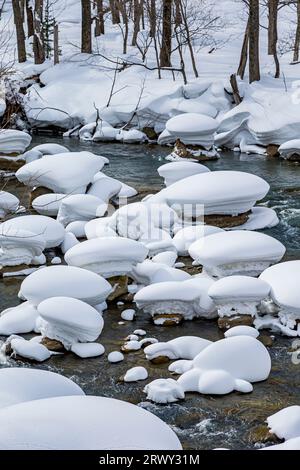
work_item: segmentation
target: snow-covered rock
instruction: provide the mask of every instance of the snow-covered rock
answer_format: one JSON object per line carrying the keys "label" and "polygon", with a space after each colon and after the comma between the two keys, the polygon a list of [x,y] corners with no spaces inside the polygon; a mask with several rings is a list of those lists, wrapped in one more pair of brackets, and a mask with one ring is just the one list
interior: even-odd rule
{"label": "snow-covered rock", "polygon": [[77,238],[86,238],[85,231],[86,220],[77,220],[72,222],[71,222],[67,225],[65,229],[66,233],[71,233]]}
{"label": "snow-covered rock", "polygon": [[35,328],[36,320],[38,316],[38,312],[35,306],[27,301],[17,306],[9,308],[1,312],[0,321],[0,335],[9,336],[13,334],[23,334],[32,332]]}
{"label": "snow-covered rock", "polygon": [[66,195],[61,193],[60,194],[56,193],[50,193],[39,196],[33,200],[32,205],[36,212],[42,215],[49,216],[57,216],[60,206],[64,198],[66,198]]}
{"label": "snow-covered rock", "polygon": [[125,275],[131,272],[133,266],[145,259],[148,253],[148,249],[141,243],[125,238],[117,237],[119,238],[102,238],[85,241],[69,250],[65,255],[65,259],[68,265],[80,267],[87,269],[108,278],[121,275]]}
{"label": "snow-covered rock", "polygon": [[174,339],[167,342],[159,342],[146,347],[144,350],[147,359],[152,361],[160,357],[165,357],[171,360],[183,359],[187,360],[191,360],[195,358],[202,350],[211,344],[211,341],[199,337],[191,336],[183,336]]}
{"label": "snow-covered rock", "polygon": [[279,439],[283,439],[287,440],[295,438],[300,438],[300,406],[296,405],[282,409],[278,412],[267,418],[267,422],[271,433],[276,435]]}
{"label": "snow-covered rock", "polygon": [[43,268],[29,275],[21,284],[20,292],[23,298],[29,301],[36,306],[40,304],[43,300],[53,297],[65,296],[66,297],[73,297],[93,305],[98,305],[105,301],[111,290],[110,284],[100,276],[87,270],[76,267],[64,266],[52,266]]}
{"label": "snow-covered rock", "polygon": [[278,151],[279,151],[281,157],[286,160],[299,161],[300,161],[300,139],[295,139],[286,142],[280,146]]}
{"label": "snow-covered rock", "polygon": [[60,223],[53,219],[49,217],[41,215],[27,215],[23,216],[17,217],[8,220],[0,224],[0,230],[1,234],[6,235],[8,230],[23,230],[34,233],[36,236],[44,238],[46,244],[46,248],[51,248],[59,246],[62,242],[64,238],[65,233],[64,228]]}
{"label": "snow-covered rock", "polygon": [[259,335],[259,333],[255,328],[244,325],[240,325],[229,329],[229,330],[224,333],[224,336],[227,338],[235,336],[250,336],[254,338],[257,338]]}
{"label": "snow-covered rock", "polygon": [[85,151],[83,152],[70,152],[47,156],[32,162],[25,165],[16,172],[16,176],[19,181],[30,187],[45,187],[52,190],[54,193],[73,194],[85,193],[87,185],[92,182],[94,175],[103,168],[106,161],[101,157]]}
{"label": "snow-covered rock", "polygon": [[75,194],[66,197],[62,199],[57,216],[57,221],[61,223],[64,227],[65,226],[72,222],[84,220],[88,221],[93,219],[97,216],[101,217],[104,215],[107,209],[107,204],[97,197],[89,194]]}
{"label": "snow-covered rock", "polygon": [[158,168],[158,172],[160,176],[164,179],[165,186],[169,186],[174,183],[178,181],[193,175],[203,173],[210,172],[209,168],[205,166],[198,163],[190,162],[173,162],[162,165]]}
{"label": "snow-covered rock", "polygon": [[110,237],[117,237],[118,235],[114,229],[110,227],[110,225],[111,217],[104,217],[100,218],[94,219],[88,222],[86,222],[85,229],[85,233],[86,237],[88,240],[97,238]]}
{"label": "snow-covered rock", "polygon": [[272,209],[265,207],[253,207],[249,216],[248,220],[242,225],[236,227],[232,227],[231,230],[260,230],[268,228],[273,228],[279,224],[279,220],[276,212]]}
{"label": "snow-covered rock", "polygon": [[21,155],[22,159],[23,159],[28,163],[43,157],[45,155],[55,155],[61,153],[65,153],[69,151],[66,147],[59,144],[51,143],[46,143],[48,144],[44,144],[38,145],[29,150]]}
{"label": "snow-covered rock", "polygon": [[[0,431],[0,448],[8,450],[34,450],[66,450],[103,450],[107,449],[130,450],[182,450],[181,445],[176,435],[167,424],[151,413],[135,405],[110,398],[87,396],[70,396],[43,399],[23,403],[5,408],[0,411],[0,418],[2,425]],[[130,422],[130,433],[127,429]]]}
{"label": "snow-covered rock", "polygon": [[96,309],[78,299],[66,297],[52,297],[41,302],[38,306],[38,311],[41,317],[44,321],[42,324],[41,332],[44,337],[60,341],[67,350],[71,349],[73,343],[81,342],[79,343],[93,342],[98,338],[102,331],[104,323],[102,316],[98,313]]}
{"label": "snow-covered rock", "polygon": [[190,247],[195,241],[216,233],[223,232],[224,230],[218,227],[207,225],[202,225],[190,226],[181,229],[177,231],[173,239],[173,243],[178,252],[179,256],[188,256],[189,252],[188,251]]}
{"label": "snow-covered rock", "polygon": [[128,131],[121,129],[116,136],[116,140],[127,144],[134,144],[143,143],[143,142],[147,141],[147,137],[145,133],[142,132],[137,129],[131,129]]}
{"label": "snow-covered rock", "polygon": [[51,357],[50,351],[44,346],[38,342],[28,341],[22,338],[13,338],[10,343],[12,351],[14,356],[19,356],[23,358],[39,362],[43,362]]}
{"label": "snow-covered rock", "polygon": [[131,273],[131,277],[139,284],[147,285],[161,282],[176,281],[184,281],[190,279],[190,275],[182,270],[170,267],[165,264],[153,262],[152,260],[145,260],[145,261],[134,266]]}
{"label": "snow-covered rock", "polygon": [[148,372],[144,367],[138,366],[130,369],[126,372],[124,378],[124,382],[134,382],[146,380],[148,377]]}
{"label": "snow-covered rock", "polygon": [[94,176],[94,180],[89,189],[87,194],[98,197],[98,198],[107,203],[110,199],[118,194],[121,190],[122,186],[121,182],[113,178],[107,176],[101,172],[99,172]]}
{"label": "snow-covered rock", "polygon": [[170,235],[167,231],[155,227],[151,227],[149,231],[141,233],[139,240],[139,242],[143,243],[149,251],[148,257],[152,257],[161,253],[173,251],[177,254],[176,248],[174,247],[172,239]]}
{"label": "snow-covered rock", "polygon": [[271,288],[269,284],[257,278],[245,276],[229,276],[219,280],[212,285],[207,294],[212,298],[218,309],[219,317],[239,315],[249,315],[256,316],[257,312],[257,308],[261,301],[267,298],[270,292]]}
{"label": "snow-covered rock", "polygon": [[62,396],[67,396],[84,395],[83,391],[76,383],[60,374],[48,371],[36,369],[19,367],[18,368],[11,367],[7,368],[1,368],[0,373],[0,381],[1,385],[0,394],[0,409],[4,408],[25,402],[47,398]]}
{"label": "snow-covered rock", "polygon": [[174,267],[175,264],[177,259],[177,253],[176,253],[173,251],[165,251],[163,252],[158,254],[153,257],[152,260],[153,263],[163,264],[169,267]]}
{"label": "snow-covered rock", "polygon": [[124,360],[124,356],[121,352],[117,351],[112,351],[112,352],[108,354],[108,361],[111,363],[118,363],[123,361]]}
{"label": "snow-covered rock", "polygon": [[0,134],[0,154],[11,154],[15,153],[19,154],[24,152],[26,148],[30,145],[31,141],[31,137],[28,133],[21,131],[9,129],[1,129]]}
{"label": "snow-covered rock", "polygon": [[17,211],[19,207],[20,202],[18,198],[12,194],[8,192],[4,191],[0,191],[0,218],[4,218],[6,215],[11,214]]}
{"label": "snow-covered rock", "polygon": [[121,318],[126,321],[133,321],[136,313],[134,309],[127,309],[121,312]]}
{"label": "snow-covered rock", "polygon": [[96,343],[73,343],[70,350],[75,354],[81,358],[89,358],[101,356],[105,353],[105,349],[102,344]]}
{"label": "snow-covered rock", "polygon": [[190,256],[199,264],[203,265],[208,273],[214,276],[221,277],[228,275],[237,274],[254,276],[258,275],[265,269],[281,260],[284,255],[286,250],[283,244],[276,239],[267,235],[261,233],[248,231],[232,231],[217,233],[195,242],[190,246],[189,251]]}
{"label": "snow-covered rock", "polygon": [[72,232],[65,232],[64,238],[62,244],[61,242],[60,248],[63,254],[65,254],[68,250],[77,245],[80,243],[78,239],[76,237]]}
{"label": "snow-covered rock", "polygon": [[[13,228],[10,224],[10,220],[0,225],[0,265],[5,266],[16,266],[24,264],[28,265],[33,264],[35,259],[40,256],[41,256],[46,246],[46,241],[44,236],[22,228],[21,229],[22,224],[17,224],[20,228],[15,228],[14,224],[12,221]],[[16,219],[10,219],[13,221]]]}

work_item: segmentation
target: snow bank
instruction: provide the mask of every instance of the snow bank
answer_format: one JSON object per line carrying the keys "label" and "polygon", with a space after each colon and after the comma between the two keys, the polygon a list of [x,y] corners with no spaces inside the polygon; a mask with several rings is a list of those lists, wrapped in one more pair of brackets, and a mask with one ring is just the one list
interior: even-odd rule
{"label": "snow bank", "polygon": [[21,131],[9,129],[5,130],[1,129],[0,132],[0,154],[11,154],[15,153],[19,154],[24,152],[26,148],[30,145],[31,141],[31,137],[28,133]]}

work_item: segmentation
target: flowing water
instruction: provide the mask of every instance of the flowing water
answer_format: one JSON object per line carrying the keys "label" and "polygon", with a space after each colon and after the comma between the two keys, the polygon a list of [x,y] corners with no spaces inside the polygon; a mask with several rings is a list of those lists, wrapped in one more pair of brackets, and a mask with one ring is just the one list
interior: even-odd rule
{"label": "flowing water", "polygon": [[[185,401],[173,405],[161,406],[147,402],[143,390],[145,384],[156,378],[169,376],[167,365],[155,366],[146,361],[142,351],[126,355],[125,360],[118,364],[110,364],[107,360],[107,353],[119,349],[125,337],[137,328],[145,328],[148,337],[154,337],[162,341],[167,341],[175,337],[187,335],[196,335],[212,340],[221,339],[222,335],[215,322],[197,320],[172,328],[165,328],[154,326],[147,316],[139,311],[134,322],[127,322],[120,324],[122,310],[133,306],[129,304],[122,307],[113,304],[104,314],[105,326],[99,341],[106,347],[106,354],[100,358],[90,359],[80,359],[71,354],[55,356],[43,364],[33,366],[58,372],[71,378],[79,384],[87,394],[113,397],[139,404],[157,415],[173,427],[186,449],[210,449],[218,447],[226,447],[232,449],[254,448],[261,426],[269,415],[286,406],[300,403],[299,393],[300,379],[300,365],[293,364],[289,350],[293,340],[288,338],[276,337],[274,344],[270,349],[272,360],[272,373],[266,382],[255,384],[253,393],[248,395],[235,393],[221,397],[211,397],[192,394],[187,394]],[[280,225],[265,232],[275,237],[284,243],[287,248],[286,259],[300,259],[300,165],[254,155],[249,156],[225,151],[220,160],[207,164],[213,170],[237,170],[254,173],[269,181],[271,190],[263,204],[276,210],[280,218]],[[33,138],[32,146],[50,141],[63,144],[73,151],[88,150],[110,158],[110,165],[104,168],[105,173],[141,189],[156,191],[162,187],[162,181],[157,172],[157,168],[164,163],[169,150],[158,146],[81,143],[77,140],[66,140],[43,137]],[[17,294],[22,278],[5,278],[0,280],[0,310],[18,304]],[[128,369],[136,365],[144,365],[149,373],[149,380],[135,384],[124,384],[120,379]],[[7,183],[5,189],[14,193],[20,198],[24,205],[28,199],[28,193],[23,186],[12,180]],[[9,359],[7,363],[0,356],[0,366],[32,366],[31,364]]]}

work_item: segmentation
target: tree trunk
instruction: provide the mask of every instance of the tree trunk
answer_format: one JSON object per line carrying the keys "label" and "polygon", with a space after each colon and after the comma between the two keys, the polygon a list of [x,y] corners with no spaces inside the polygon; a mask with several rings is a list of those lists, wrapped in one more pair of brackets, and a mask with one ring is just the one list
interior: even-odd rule
{"label": "tree trunk", "polygon": [[58,64],[59,62],[59,33],[58,24],[55,24],[54,27],[54,36],[53,40],[54,58],[54,65]]}
{"label": "tree trunk", "polygon": [[181,10],[182,6],[181,4],[181,0],[175,0],[175,28],[181,25],[182,21]]}
{"label": "tree trunk", "polygon": [[45,57],[43,39],[42,23],[43,13],[43,0],[35,0],[34,21],[34,39],[33,44],[34,56],[35,64],[41,64],[45,61]]}
{"label": "tree trunk", "polygon": [[[178,26],[180,26],[180,25],[182,21],[185,28],[185,31],[186,39],[190,54],[191,58],[192,65],[195,77],[198,78],[199,74],[197,69],[195,57],[193,47],[190,31],[186,10],[183,5],[182,0],[176,0],[177,2],[175,6],[179,8],[180,22]],[[179,18],[175,18],[175,21],[179,21]]]}
{"label": "tree trunk", "polygon": [[248,57],[249,36],[249,18],[248,20],[244,36],[243,44],[241,52],[240,61],[237,73],[243,81],[245,73]]}
{"label": "tree trunk", "polygon": [[117,5],[117,1],[115,0],[109,0],[109,2],[112,18],[112,23],[115,24],[119,24],[120,22],[120,13]]}
{"label": "tree trunk", "polygon": [[259,35],[260,31],[259,16],[259,0],[249,0],[249,82],[260,81],[260,73],[259,50]]}
{"label": "tree trunk", "polygon": [[26,0],[26,9],[27,27],[27,37],[29,38],[33,36],[34,34],[34,20],[33,11],[30,0]]}
{"label": "tree trunk", "polygon": [[103,0],[96,0],[97,12],[96,22],[95,31],[95,36],[97,37],[103,34],[105,34],[104,17]]}
{"label": "tree trunk", "polygon": [[147,1],[149,1],[148,8],[148,12],[150,27],[150,37],[154,38],[156,34],[157,25],[156,14],[156,1],[154,0]]}
{"label": "tree trunk", "polygon": [[280,66],[277,52],[278,32],[278,8],[279,0],[269,0],[268,3],[268,54],[273,55],[276,67],[275,78],[280,78]]}
{"label": "tree trunk", "polygon": [[84,53],[91,54],[92,50],[92,46],[91,23],[91,7],[90,0],[81,0],[82,14],[81,40],[81,52]]}
{"label": "tree trunk", "polygon": [[140,30],[140,25],[142,13],[142,2],[139,0],[133,0],[134,2],[134,30],[132,40],[132,46],[136,46],[137,42],[137,37]]}
{"label": "tree trunk", "polygon": [[161,67],[171,67],[171,60],[172,38],[172,0],[163,0],[163,25],[162,40],[162,44],[160,54],[160,63]]}
{"label": "tree trunk", "polygon": [[300,0],[297,0],[297,26],[295,38],[294,49],[294,53],[293,60],[294,62],[298,62],[299,61],[299,57],[300,39]]}
{"label": "tree trunk", "polygon": [[17,41],[18,59],[19,63],[26,62],[26,54],[25,39],[25,35],[23,26],[23,22],[20,1],[18,0],[12,0],[13,11],[14,15],[14,21],[16,29]]}

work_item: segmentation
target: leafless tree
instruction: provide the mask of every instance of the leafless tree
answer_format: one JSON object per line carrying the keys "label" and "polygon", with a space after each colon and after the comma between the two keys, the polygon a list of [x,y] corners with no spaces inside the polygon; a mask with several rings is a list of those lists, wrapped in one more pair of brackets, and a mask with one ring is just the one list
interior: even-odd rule
{"label": "leafless tree", "polygon": [[17,42],[18,59],[19,63],[26,62],[26,55],[25,36],[23,24],[23,20],[21,10],[21,5],[20,0],[12,0],[12,4],[14,16],[14,21],[16,30]]}
{"label": "leafless tree", "polygon": [[92,43],[91,26],[92,22],[91,15],[91,5],[90,0],[81,0],[82,21],[81,34],[81,52],[90,54],[92,51]]}

